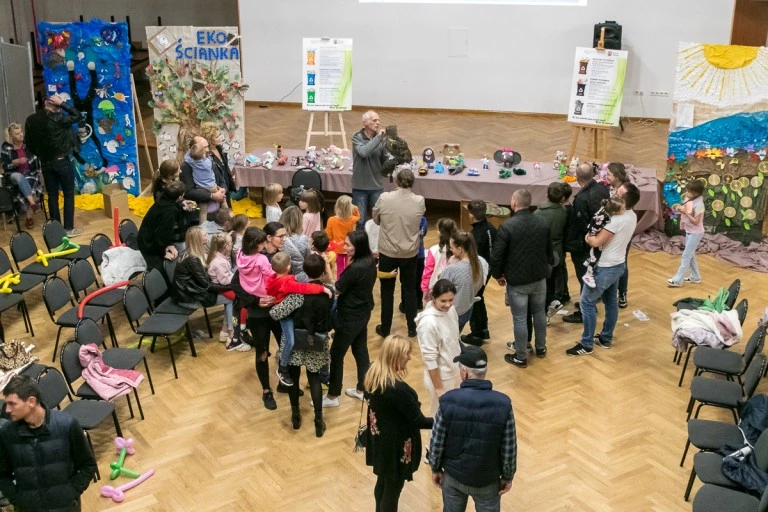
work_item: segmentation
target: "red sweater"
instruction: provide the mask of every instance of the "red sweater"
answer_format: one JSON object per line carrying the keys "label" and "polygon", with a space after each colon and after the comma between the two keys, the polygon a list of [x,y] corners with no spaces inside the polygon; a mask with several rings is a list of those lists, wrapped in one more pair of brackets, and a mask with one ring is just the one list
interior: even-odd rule
{"label": "red sweater", "polygon": [[290,274],[281,275],[275,274],[268,278],[266,289],[269,296],[275,297],[275,304],[279,304],[288,294],[295,293],[308,295],[311,294],[320,294],[325,293],[325,287],[318,284],[303,283],[297,282],[295,276]]}

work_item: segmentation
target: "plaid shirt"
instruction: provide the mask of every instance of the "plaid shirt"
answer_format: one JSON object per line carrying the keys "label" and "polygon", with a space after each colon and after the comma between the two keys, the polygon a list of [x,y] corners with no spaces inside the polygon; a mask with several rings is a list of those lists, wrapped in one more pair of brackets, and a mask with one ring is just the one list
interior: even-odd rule
{"label": "plaid shirt", "polygon": [[[510,408],[510,413],[505,425],[501,446],[501,479],[508,482],[512,482],[516,469],[516,454],[517,450],[516,441],[516,430],[513,412]],[[435,416],[429,450],[429,463],[434,474],[443,472],[442,460],[444,451],[446,437],[449,426],[442,416],[439,407]]]}

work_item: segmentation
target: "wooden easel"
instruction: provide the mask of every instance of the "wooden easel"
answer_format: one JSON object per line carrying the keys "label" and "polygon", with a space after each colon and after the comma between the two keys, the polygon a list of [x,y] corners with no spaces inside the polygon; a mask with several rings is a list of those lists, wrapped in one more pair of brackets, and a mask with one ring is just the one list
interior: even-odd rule
{"label": "wooden easel", "polygon": [[584,132],[587,144],[587,151],[584,156],[589,159],[596,161],[607,162],[608,131],[609,127],[583,124],[573,124],[573,132],[570,149],[567,162],[570,162],[575,155],[578,141],[580,134]]}
{"label": "wooden easel", "polygon": [[342,112],[338,112],[338,116],[340,131],[332,131],[331,129],[330,116],[331,112],[323,112],[324,116],[324,131],[314,131],[314,119],[315,113],[313,110],[310,115],[305,146],[307,149],[310,145],[311,137],[314,135],[320,135],[330,137],[331,144],[333,144],[333,136],[337,135],[341,136],[343,148],[348,150],[347,145],[346,133],[343,120]]}
{"label": "wooden easel", "polygon": [[[137,94],[133,74],[130,75],[131,90],[133,101],[133,105],[135,118],[134,123],[134,127],[140,129],[141,134],[148,164],[150,165],[150,185],[141,192],[140,196],[148,195],[151,188],[151,183],[154,173],[151,167],[151,156],[149,151],[147,138]],[[141,189],[141,167],[137,160],[139,184],[138,182],[139,189]]]}

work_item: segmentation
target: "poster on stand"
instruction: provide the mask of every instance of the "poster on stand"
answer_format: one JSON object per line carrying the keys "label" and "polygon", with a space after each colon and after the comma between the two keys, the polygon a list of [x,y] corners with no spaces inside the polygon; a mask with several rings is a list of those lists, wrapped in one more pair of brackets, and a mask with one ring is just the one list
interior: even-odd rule
{"label": "poster on stand", "polygon": [[146,31],[150,63],[147,70],[152,92],[152,98],[148,105],[154,109],[153,130],[157,140],[158,162],[183,156],[191,137],[199,134],[202,123],[213,123],[220,131],[222,148],[229,160],[231,167],[244,152],[244,93],[248,86],[243,83],[240,61],[240,38],[237,27],[147,26]]}
{"label": "poster on stand", "polygon": [[620,50],[599,50],[592,48],[578,47],[575,54],[574,65],[569,100],[568,120],[575,123],[600,126],[619,126],[621,108],[627,63],[628,52]]}
{"label": "poster on stand", "polygon": [[352,39],[322,38],[303,38],[302,69],[302,82],[303,86],[302,105],[304,110],[317,111],[347,111],[352,109]]}
{"label": "poster on stand", "polygon": [[88,22],[56,23],[38,22],[38,43],[47,95],[58,94],[81,112],[81,120],[77,124],[77,147],[74,153],[76,190],[80,193],[100,193],[104,185],[118,183],[130,194],[139,195],[139,184],[133,103],[130,78],[131,74],[131,58],[127,23],[111,23],[96,19]]}

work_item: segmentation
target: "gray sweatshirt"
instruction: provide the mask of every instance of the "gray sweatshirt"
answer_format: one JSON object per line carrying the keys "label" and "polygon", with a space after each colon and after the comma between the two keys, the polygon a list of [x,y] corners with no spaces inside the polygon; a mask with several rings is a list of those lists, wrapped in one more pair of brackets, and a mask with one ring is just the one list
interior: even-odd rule
{"label": "gray sweatshirt", "polygon": [[471,267],[468,260],[464,260],[448,265],[442,273],[440,278],[449,280],[456,286],[457,292],[454,301],[454,306],[459,316],[467,312],[472,306],[475,300],[475,297],[484,283],[488,274],[488,264],[484,258],[479,257],[482,273],[482,281],[478,284],[473,283],[472,278]]}
{"label": "gray sweatshirt", "polygon": [[381,174],[381,168],[383,163],[389,158],[385,143],[385,137],[377,135],[372,138],[367,138],[363,129],[354,134],[352,138],[353,146],[353,165],[352,188],[362,190],[379,190],[383,189],[383,178]]}

